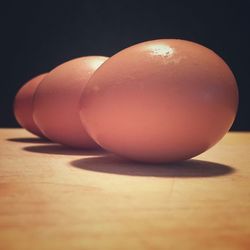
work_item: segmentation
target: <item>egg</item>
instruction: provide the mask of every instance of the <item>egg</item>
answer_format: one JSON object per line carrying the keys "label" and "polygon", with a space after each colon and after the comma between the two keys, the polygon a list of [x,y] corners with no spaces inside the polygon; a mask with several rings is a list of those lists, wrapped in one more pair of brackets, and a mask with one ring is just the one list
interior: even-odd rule
{"label": "egg", "polygon": [[81,97],[80,106],[80,114],[81,120],[89,133],[100,146],[116,154],[138,161],[156,163],[179,161],[191,158],[203,152],[211,147],[221,139],[229,129],[235,119],[238,103],[238,91],[235,78],[228,65],[213,51],[203,46],[193,42],[175,39],[161,39],[141,43],[125,49],[114,55],[108,60],[96,71],[88,82]]}
{"label": "egg", "polygon": [[33,120],[33,112],[32,105],[35,92],[39,84],[43,79],[47,73],[45,73],[35,77],[30,80],[20,88],[15,97],[14,102],[14,115],[17,121],[20,125],[20,126],[24,128],[30,132],[40,137],[44,137],[44,136]]}
{"label": "egg", "polygon": [[60,65],[48,73],[48,74],[41,83],[38,88],[34,99],[33,108],[33,117],[37,125],[45,135],[48,138],[52,141],[69,146],[79,148],[93,148],[98,147],[97,145],[88,134],[85,129],[80,120],[78,106],[81,93],[90,77],[94,72],[107,58],[100,56],[88,56],[71,60]]}

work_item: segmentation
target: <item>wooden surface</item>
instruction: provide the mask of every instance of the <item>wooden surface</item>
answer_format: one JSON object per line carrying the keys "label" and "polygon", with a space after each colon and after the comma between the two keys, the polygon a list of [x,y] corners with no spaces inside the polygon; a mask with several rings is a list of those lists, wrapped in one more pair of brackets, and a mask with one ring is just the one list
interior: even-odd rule
{"label": "wooden surface", "polygon": [[57,250],[109,249],[113,250],[128,249],[134,250],[141,249],[212,249],[225,250],[238,249],[250,249],[250,133],[228,133],[221,142],[211,149],[193,160],[169,165],[147,165],[132,163],[101,152],[93,151],[79,151],[70,149],[38,139],[22,129],[0,129],[0,250],[34,250],[49,249]]}

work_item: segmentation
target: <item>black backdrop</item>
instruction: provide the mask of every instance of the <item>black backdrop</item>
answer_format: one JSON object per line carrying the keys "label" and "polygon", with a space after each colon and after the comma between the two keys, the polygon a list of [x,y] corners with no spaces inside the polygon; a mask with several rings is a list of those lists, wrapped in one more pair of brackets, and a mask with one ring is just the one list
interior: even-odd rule
{"label": "black backdrop", "polygon": [[69,1],[54,1],[9,1],[5,4],[1,3],[1,35],[1,84],[0,127],[18,127],[12,112],[12,104],[15,94],[21,85],[34,76],[40,73],[49,71],[54,67],[72,58],[87,55],[103,55],[110,56],[122,49],[138,42],[161,38],[180,38],[195,41],[209,47],[221,56],[229,65],[237,78],[240,94],[240,104],[237,118],[232,128],[234,130],[250,130],[249,108],[250,104],[249,92],[250,66],[249,62],[250,54],[250,18],[248,1],[160,1],[93,1]]}

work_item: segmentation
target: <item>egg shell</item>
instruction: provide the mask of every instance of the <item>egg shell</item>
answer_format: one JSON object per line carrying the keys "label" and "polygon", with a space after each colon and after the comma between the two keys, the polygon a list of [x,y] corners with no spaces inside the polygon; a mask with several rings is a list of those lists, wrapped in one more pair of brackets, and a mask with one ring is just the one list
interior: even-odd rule
{"label": "egg shell", "polygon": [[38,87],[34,100],[34,111],[33,116],[37,125],[48,138],[52,141],[76,148],[96,148],[98,146],[87,133],[79,118],[79,114],[78,107],[81,93],[90,77],[94,72],[107,58],[100,56],[89,56],[74,59],[64,63],[52,70],[44,79]]}
{"label": "egg shell", "polygon": [[235,78],[227,64],[216,54],[212,50],[193,42],[175,39],[161,39],[138,44],[125,49],[113,56],[102,65],[90,79],[81,97],[80,114],[82,122],[96,142],[104,148],[119,155],[138,161],[159,163],[177,161],[188,159],[197,155],[208,149],[221,139],[229,129],[234,121],[238,105],[238,91]]}
{"label": "egg shell", "polygon": [[20,126],[24,128],[30,132],[40,137],[44,137],[43,133],[41,131],[35,123],[33,119],[33,106],[32,108],[34,95],[37,88],[41,81],[43,80],[47,73],[45,73],[35,77],[30,80],[20,88],[15,97],[13,108],[15,117]]}

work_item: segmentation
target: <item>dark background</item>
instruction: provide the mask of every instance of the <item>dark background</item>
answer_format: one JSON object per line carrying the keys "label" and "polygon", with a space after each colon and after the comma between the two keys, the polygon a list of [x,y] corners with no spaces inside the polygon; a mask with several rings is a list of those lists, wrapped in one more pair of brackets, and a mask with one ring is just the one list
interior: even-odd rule
{"label": "dark background", "polygon": [[250,130],[249,108],[250,104],[249,91],[250,67],[249,63],[250,53],[250,18],[248,1],[128,1],[54,1],[9,1],[5,4],[1,3],[0,11],[1,31],[0,35],[1,47],[1,84],[0,127],[18,127],[12,112],[12,104],[15,94],[23,83],[36,75],[50,70],[57,65],[75,57],[90,55],[101,55],[110,56],[122,49],[138,42],[161,38],[182,38],[200,43],[212,49],[226,61],[234,73],[238,82],[240,97],[240,104],[238,114],[232,130]]}

